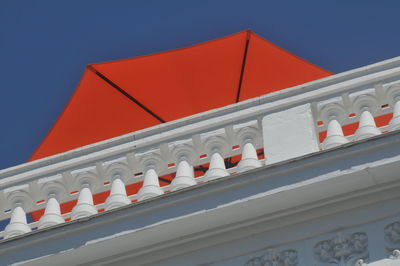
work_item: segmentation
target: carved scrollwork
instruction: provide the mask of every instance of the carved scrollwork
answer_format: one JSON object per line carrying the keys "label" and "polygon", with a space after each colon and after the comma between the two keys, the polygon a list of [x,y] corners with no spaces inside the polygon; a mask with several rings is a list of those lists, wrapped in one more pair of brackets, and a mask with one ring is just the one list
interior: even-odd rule
{"label": "carved scrollwork", "polygon": [[395,260],[400,260],[400,250],[396,249],[394,251],[393,249],[391,256],[390,254],[389,258]]}
{"label": "carved scrollwork", "polygon": [[398,100],[399,102],[400,98],[400,84],[396,83],[398,84],[394,84],[388,87],[386,91],[387,97],[393,106]]}
{"label": "carved scrollwork", "polygon": [[352,103],[356,113],[360,115],[363,111],[367,110],[371,112],[372,114],[376,114],[379,108],[378,105],[378,100],[374,89],[367,89],[350,95],[350,97],[353,101],[353,103]]}
{"label": "carved scrollwork", "polygon": [[245,263],[245,266],[298,266],[297,251],[295,250],[286,250],[278,252],[272,249],[269,249],[262,255],[258,257],[253,258],[249,260]]}
{"label": "carved scrollwork", "polygon": [[319,106],[320,107],[319,114],[321,120],[326,124],[328,124],[330,120],[334,119],[338,121],[340,123],[344,121],[347,117],[347,113],[345,108],[340,100],[335,101],[327,103],[320,103]]}
{"label": "carved scrollwork", "polygon": [[194,146],[191,142],[186,142],[188,143],[182,143],[171,145],[171,152],[175,162],[178,162],[184,159],[185,160],[192,164],[196,161],[199,155],[196,150]]}
{"label": "carved scrollwork", "polygon": [[257,121],[258,120],[254,120],[241,124],[237,124],[233,126],[233,128],[236,134],[237,140],[242,145],[243,145],[248,142],[250,142],[257,148],[263,147],[262,146],[262,135],[261,130]]}
{"label": "carved scrollwork", "polygon": [[400,222],[393,222],[385,227],[384,230],[386,245],[387,243],[386,248],[390,251],[392,251],[396,249],[400,249]]}
{"label": "carved scrollwork", "polygon": [[344,266],[353,266],[357,261],[361,260],[366,260],[368,257],[368,239],[367,234],[363,233],[356,233],[349,235],[341,234],[331,239],[318,242],[314,247],[314,254],[316,259],[328,265],[332,265],[332,264]]}
{"label": "carved scrollwork", "polygon": [[367,265],[364,261],[363,259],[360,259],[356,261],[355,266],[367,266]]}
{"label": "carved scrollwork", "polygon": [[74,184],[72,189],[79,189],[83,186],[84,186],[88,185],[92,191],[93,192],[95,192],[101,186],[99,177],[95,167],[89,167],[87,168],[74,170],[71,173],[73,177],[74,178],[73,183]]}

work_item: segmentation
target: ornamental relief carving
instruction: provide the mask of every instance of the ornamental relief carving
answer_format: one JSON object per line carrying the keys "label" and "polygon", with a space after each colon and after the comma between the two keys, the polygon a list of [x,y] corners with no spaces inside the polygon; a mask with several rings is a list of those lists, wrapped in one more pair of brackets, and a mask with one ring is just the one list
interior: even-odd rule
{"label": "ornamental relief carving", "polygon": [[297,266],[298,264],[297,255],[297,251],[293,250],[286,250],[278,252],[272,249],[269,249],[262,255],[258,257],[253,258],[249,260],[245,263],[245,266]]}
{"label": "ornamental relief carving", "polygon": [[388,225],[384,228],[384,232],[386,244],[386,247],[388,251],[392,251],[396,249],[400,249],[400,222],[395,222]]}
{"label": "ornamental relief carving", "polygon": [[369,255],[368,250],[368,238],[366,233],[359,232],[350,235],[341,233],[335,237],[331,239],[318,242],[314,247],[314,255],[315,259],[324,264],[321,265],[331,265],[350,266],[354,266],[358,261],[367,260]]}

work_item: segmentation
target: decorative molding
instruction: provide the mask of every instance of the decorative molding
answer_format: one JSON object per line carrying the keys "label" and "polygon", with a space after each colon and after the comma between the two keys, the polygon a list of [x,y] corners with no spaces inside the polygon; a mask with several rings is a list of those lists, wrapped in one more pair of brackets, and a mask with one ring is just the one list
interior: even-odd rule
{"label": "decorative molding", "polygon": [[400,221],[399,221],[388,224],[384,229],[384,232],[386,244],[386,247],[388,251],[393,251],[397,249],[400,249]]}
{"label": "decorative molding", "polygon": [[360,259],[356,261],[355,266],[367,266],[367,265],[364,261],[363,259]]}
{"label": "decorative molding", "polygon": [[395,260],[400,260],[400,250],[396,249],[392,251],[392,253],[389,258]]}
{"label": "decorative molding", "polygon": [[298,258],[297,251],[295,250],[286,250],[278,252],[276,250],[272,249],[268,249],[265,253],[258,257],[253,258],[249,260],[245,263],[245,266],[297,266],[298,264]]}
{"label": "decorative molding", "polygon": [[318,242],[314,247],[314,255],[317,260],[328,265],[352,266],[359,262],[368,259],[369,255],[368,250],[368,238],[366,233],[360,232],[348,235],[340,233],[335,237],[331,239]]}

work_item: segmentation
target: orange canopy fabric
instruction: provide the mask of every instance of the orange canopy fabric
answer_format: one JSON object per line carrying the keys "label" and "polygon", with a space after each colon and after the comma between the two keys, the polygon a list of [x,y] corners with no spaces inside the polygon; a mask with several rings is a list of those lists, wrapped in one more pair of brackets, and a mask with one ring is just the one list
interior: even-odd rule
{"label": "orange canopy fabric", "polygon": [[90,70],[86,70],[81,81],[67,106],[43,142],[32,156],[32,160],[55,154],[109,138],[132,131],[158,124],[159,121],[139,107],[135,105],[127,98],[112,87]]}
{"label": "orange canopy fabric", "polygon": [[189,47],[146,56],[110,62],[89,65],[85,71],[78,87],[58,120],[30,159],[34,160],[121,135],[161,123],[173,120],[230,104],[331,75],[331,73],[301,59],[268,42],[250,31],[244,31],[226,37]]}
{"label": "orange canopy fabric", "polygon": [[268,93],[291,87],[325,77],[331,74],[327,71],[312,64],[288,52],[253,33],[251,34],[243,77],[243,81],[241,90],[239,100],[245,100],[259,96]]}

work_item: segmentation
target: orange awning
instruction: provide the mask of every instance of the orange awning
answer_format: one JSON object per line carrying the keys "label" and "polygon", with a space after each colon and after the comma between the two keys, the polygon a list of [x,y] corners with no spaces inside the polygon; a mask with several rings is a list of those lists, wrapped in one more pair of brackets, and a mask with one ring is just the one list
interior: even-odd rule
{"label": "orange awning", "polygon": [[331,73],[301,59],[263,39],[250,31],[244,31],[226,37],[185,48],[134,58],[90,65],[86,69],[79,85],[63,112],[46,137],[29,160],[33,160],[59,153],[165,122],[173,120],[230,104],[331,75]]}

